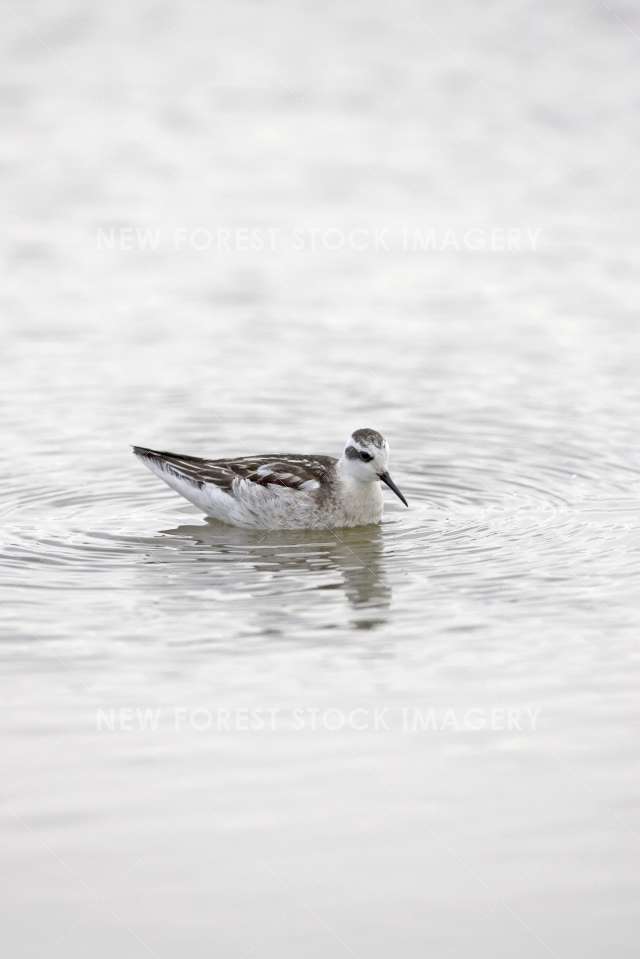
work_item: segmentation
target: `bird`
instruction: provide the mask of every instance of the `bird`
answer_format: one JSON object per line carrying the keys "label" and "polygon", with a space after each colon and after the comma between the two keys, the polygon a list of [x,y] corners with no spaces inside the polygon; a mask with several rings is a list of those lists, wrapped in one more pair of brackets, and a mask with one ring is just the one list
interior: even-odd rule
{"label": "bird", "polygon": [[332,529],[380,524],[383,513],[382,483],[391,489],[404,505],[409,504],[388,473],[389,443],[377,430],[362,428],[354,431],[349,437],[339,458],[326,455],[274,454],[217,459],[209,459],[133,446],[133,452],[151,471],[208,516],[234,526],[258,529]]}

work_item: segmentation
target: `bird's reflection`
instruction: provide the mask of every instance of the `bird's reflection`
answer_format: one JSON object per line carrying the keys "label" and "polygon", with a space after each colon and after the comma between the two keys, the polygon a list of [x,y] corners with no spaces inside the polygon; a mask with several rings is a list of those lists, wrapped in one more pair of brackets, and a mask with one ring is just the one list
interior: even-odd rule
{"label": "bird's reflection", "polygon": [[[350,606],[359,613],[352,624],[361,629],[370,629],[385,622],[392,592],[384,573],[382,531],[380,526],[361,527],[356,529],[269,531],[244,529],[230,526],[208,519],[200,523],[186,524],[162,531],[163,537],[172,537],[172,546],[187,550],[197,549],[197,559],[210,558],[216,552],[228,562],[236,562],[241,579],[248,562],[253,570],[278,578],[308,572],[312,581],[311,590],[343,589]],[[272,585],[277,593],[277,582]]]}

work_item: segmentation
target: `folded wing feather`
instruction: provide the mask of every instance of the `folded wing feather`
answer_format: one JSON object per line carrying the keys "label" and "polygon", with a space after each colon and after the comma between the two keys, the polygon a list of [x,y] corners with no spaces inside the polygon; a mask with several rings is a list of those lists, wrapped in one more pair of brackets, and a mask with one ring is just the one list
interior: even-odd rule
{"label": "folded wing feather", "polygon": [[153,462],[163,470],[188,480],[198,487],[211,484],[229,493],[233,491],[233,483],[239,479],[249,481],[260,486],[279,486],[294,490],[310,491],[317,490],[327,478],[336,461],[332,456],[307,456],[299,454],[281,454],[213,460],[138,447],[133,447],[136,455]]}

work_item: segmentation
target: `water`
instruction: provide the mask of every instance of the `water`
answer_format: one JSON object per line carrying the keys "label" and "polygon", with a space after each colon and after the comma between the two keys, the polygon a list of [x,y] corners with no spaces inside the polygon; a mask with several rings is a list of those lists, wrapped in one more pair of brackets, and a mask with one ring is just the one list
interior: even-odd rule
{"label": "water", "polygon": [[[457,4],[426,12],[421,5],[55,4],[16,9],[5,20],[1,85],[6,274],[2,294],[1,686],[3,931],[12,957],[319,956],[588,957],[636,955],[640,827],[637,730],[640,516],[638,268],[635,92],[639,18],[622,5]],[[209,523],[134,461],[128,443],[213,455],[302,450],[337,453],[350,430],[365,425],[390,437],[392,473],[411,504],[407,511],[389,494],[382,527],[321,533],[252,533]],[[426,251],[415,242],[415,229],[431,231]]]}

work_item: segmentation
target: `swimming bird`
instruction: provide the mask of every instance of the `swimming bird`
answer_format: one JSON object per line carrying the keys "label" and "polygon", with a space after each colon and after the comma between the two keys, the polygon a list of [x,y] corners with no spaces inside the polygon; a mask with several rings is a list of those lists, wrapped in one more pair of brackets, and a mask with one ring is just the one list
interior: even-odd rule
{"label": "swimming bird", "polygon": [[223,459],[206,459],[134,446],[132,451],[153,472],[184,497],[209,516],[235,526],[260,529],[331,528],[352,527],[380,523],[383,511],[382,482],[391,489],[407,507],[407,501],[388,473],[389,446],[387,440],[377,431],[366,428],[354,431],[349,438],[340,457],[300,454],[276,454]]}

